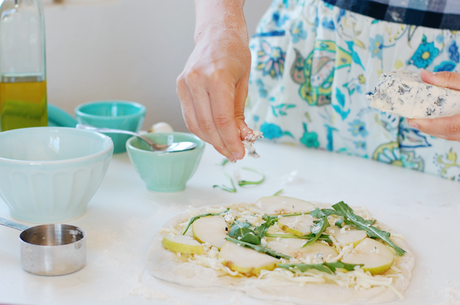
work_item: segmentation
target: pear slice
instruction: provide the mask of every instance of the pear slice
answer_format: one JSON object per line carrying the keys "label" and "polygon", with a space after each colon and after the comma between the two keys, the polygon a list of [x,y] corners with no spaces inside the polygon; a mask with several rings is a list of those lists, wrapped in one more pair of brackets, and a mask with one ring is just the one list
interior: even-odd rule
{"label": "pear slice", "polygon": [[197,241],[193,238],[189,236],[179,235],[165,235],[162,241],[162,245],[166,248],[174,252],[194,254],[204,254],[204,249],[202,245]]}
{"label": "pear slice", "polygon": [[193,237],[198,241],[202,243],[208,242],[210,244],[220,249],[225,240],[228,230],[226,222],[222,216],[209,216],[198,219],[192,223],[192,227]]}
{"label": "pear slice", "polygon": [[280,217],[278,221],[278,225],[281,229],[291,233],[300,237],[311,233],[311,228],[314,224],[313,221],[318,219],[309,215],[303,215],[299,216]]}
{"label": "pear slice", "polygon": [[320,242],[316,242],[303,248],[302,247],[307,241],[302,239],[288,238],[277,240],[268,243],[267,247],[278,252],[288,255],[297,259],[306,259],[308,256],[312,259],[316,258],[317,260],[324,261],[334,258],[338,255],[337,251],[333,248]]}
{"label": "pear slice", "polygon": [[362,230],[353,229],[347,230],[340,230],[342,229],[336,226],[331,226],[326,229],[326,234],[331,235],[340,243],[347,245],[351,244],[355,247],[362,241],[367,237],[367,235],[366,231]]}
{"label": "pear slice", "polygon": [[367,238],[360,243],[354,249],[352,253],[346,255],[341,261],[345,263],[358,264],[363,264],[365,265],[361,268],[365,271],[369,271],[373,275],[381,274],[388,270],[392,266],[394,259],[394,255],[392,251],[383,244],[375,240]]}
{"label": "pear slice", "polygon": [[223,264],[232,270],[242,273],[249,276],[252,275],[258,276],[261,270],[274,270],[279,260],[275,258],[265,254],[260,253],[254,250],[240,246],[234,243],[226,240],[222,246],[219,256],[224,260]]}
{"label": "pear slice", "polygon": [[264,197],[258,200],[254,205],[249,207],[250,211],[261,214],[276,215],[298,213],[308,213],[315,209],[315,205],[309,202],[302,200],[294,198],[281,196],[272,196],[268,197]]}

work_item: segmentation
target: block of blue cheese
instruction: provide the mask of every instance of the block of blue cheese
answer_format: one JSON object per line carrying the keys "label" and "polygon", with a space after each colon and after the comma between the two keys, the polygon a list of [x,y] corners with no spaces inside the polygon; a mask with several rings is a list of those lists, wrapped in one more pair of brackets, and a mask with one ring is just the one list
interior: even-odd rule
{"label": "block of blue cheese", "polygon": [[367,97],[371,102],[371,106],[379,110],[409,118],[435,118],[452,116],[460,113],[460,91],[453,90],[428,84],[422,81],[419,74],[407,70],[401,69],[399,70],[381,74],[378,85],[375,89],[373,94],[368,94]]}

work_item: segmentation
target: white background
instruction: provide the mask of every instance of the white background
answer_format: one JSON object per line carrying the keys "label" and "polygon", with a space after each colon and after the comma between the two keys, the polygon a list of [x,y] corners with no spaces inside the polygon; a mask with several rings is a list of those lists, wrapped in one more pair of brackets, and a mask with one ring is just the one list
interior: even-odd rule
{"label": "white background", "polygon": [[[96,100],[119,99],[136,101],[147,107],[144,129],[161,120],[170,123],[175,130],[186,131],[180,108],[180,104],[175,92],[176,86],[175,82],[194,46],[193,40],[195,17],[194,0],[66,0],[68,4],[52,5],[50,0],[45,0],[45,12],[48,84],[48,102],[61,108],[74,115],[74,108],[81,103]],[[257,23],[270,4],[271,0],[247,0],[245,6],[247,22],[250,35],[254,33]]]}

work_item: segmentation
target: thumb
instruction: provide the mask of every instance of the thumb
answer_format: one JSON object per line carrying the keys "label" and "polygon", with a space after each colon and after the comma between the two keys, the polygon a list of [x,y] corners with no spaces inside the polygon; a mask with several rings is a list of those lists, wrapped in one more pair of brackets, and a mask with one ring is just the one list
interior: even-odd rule
{"label": "thumb", "polygon": [[451,117],[428,119],[406,119],[410,127],[417,129],[422,132],[429,134],[435,137],[446,139],[452,141],[460,141],[460,115],[455,115]]}
{"label": "thumb", "polygon": [[422,70],[420,74],[422,80],[426,83],[432,84],[433,85],[456,90],[460,90],[460,73],[450,72],[435,72],[437,73],[426,71],[427,70]]}
{"label": "thumb", "polygon": [[236,117],[237,125],[240,132],[240,137],[242,141],[246,139],[246,137],[251,136],[252,136],[253,132],[247,125],[245,122],[244,111],[243,111],[236,109],[236,114],[235,112]]}
{"label": "thumb", "polygon": [[253,135],[253,131],[249,128],[245,122],[244,112],[246,100],[248,93],[248,78],[246,77],[236,85],[235,104],[235,117],[239,131],[240,131],[240,137],[243,141],[247,136]]}

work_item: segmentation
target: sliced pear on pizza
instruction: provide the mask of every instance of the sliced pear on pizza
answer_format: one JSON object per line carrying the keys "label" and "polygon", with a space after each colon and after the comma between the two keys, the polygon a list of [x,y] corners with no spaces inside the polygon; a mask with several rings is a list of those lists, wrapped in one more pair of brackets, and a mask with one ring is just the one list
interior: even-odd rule
{"label": "sliced pear on pizza", "polygon": [[258,252],[248,248],[241,246],[229,241],[225,241],[219,253],[219,257],[223,259],[223,264],[232,270],[239,272],[246,275],[251,275],[258,276],[261,270],[274,270],[279,260],[271,256],[264,254]]}
{"label": "sliced pear on pizza", "polygon": [[227,237],[228,228],[226,222],[222,216],[209,216],[198,219],[192,223],[192,230],[194,238],[200,242],[203,243],[207,242],[212,245],[220,249],[225,241],[225,237]]}
{"label": "sliced pear on pizza", "polygon": [[285,231],[293,234],[300,237],[304,235],[307,235],[311,233],[311,228],[314,224],[313,220],[314,221],[319,219],[312,216],[307,214],[307,215],[296,216],[282,217],[278,219],[278,225],[281,229]]}
{"label": "sliced pear on pizza", "polygon": [[369,271],[373,275],[381,274],[385,272],[392,266],[394,259],[394,255],[392,251],[387,247],[383,244],[375,240],[367,238],[361,242],[354,248],[352,253],[345,255],[341,261],[344,263],[357,264],[363,264],[365,265],[361,268],[365,271]]}
{"label": "sliced pear on pizza", "polygon": [[290,238],[284,238],[286,239],[275,240],[268,243],[267,247],[278,252],[288,255],[297,259],[305,259],[308,257],[321,261],[328,261],[338,255],[337,251],[333,248],[327,245],[320,242],[315,242],[310,245],[303,247],[307,240],[302,239]]}
{"label": "sliced pear on pizza", "polygon": [[313,203],[295,198],[288,197],[282,196],[271,196],[269,197],[264,197],[260,199],[253,205],[248,208],[251,211],[255,213],[273,215],[278,215],[300,213],[309,213],[317,207]]}
{"label": "sliced pear on pizza", "polygon": [[198,241],[193,238],[189,236],[179,235],[167,235],[163,237],[162,242],[163,247],[177,253],[201,254],[204,254],[204,249],[202,245]]}
{"label": "sliced pear on pizza", "polygon": [[362,241],[367,237],[367,235],[366,231],[362,230],[354,229],[350,229],[348,230],[342,229],[336,226],[332,226],[328,228],[327,228],[325,232],[326,234],[331,235],[341,244],[347,245],[351,244],[355,247]]}

